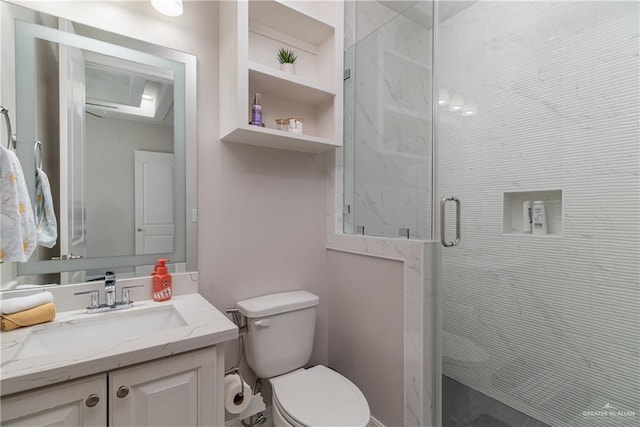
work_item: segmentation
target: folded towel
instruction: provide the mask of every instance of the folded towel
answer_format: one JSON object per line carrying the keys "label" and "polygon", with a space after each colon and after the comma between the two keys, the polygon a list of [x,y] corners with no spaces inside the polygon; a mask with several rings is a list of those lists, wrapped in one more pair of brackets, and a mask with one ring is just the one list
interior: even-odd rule
{"label": "folded towel", "polygon": [[3,331],[8,331],[22,327],[34,325],[51,321],[55,318],[56,312],[54,303],[48,303],[43,305],[23,311],[11,314],[1,314],[0,329]]}
{"label": "folded towel", "polygon": [[53,302],[53,295],[47,291],[23,297],[18,297],[0,300],[0,314],[9,314],[18,312],[33,308],[44,304]]}
{"label": "folded towel", "polygon": [[0,261],[26,262],[36,248],[36,230],[32,207],[22,169],[19,161],[13,152],[0,145]]}
{"label": "folded towel", "polygon": [[36,213],[37,245],[49,248],[54,247],[57,241],[57,223],[53,205],[50,184],[47,176],[41,168],[36,168],[36,194],[35,201]]}

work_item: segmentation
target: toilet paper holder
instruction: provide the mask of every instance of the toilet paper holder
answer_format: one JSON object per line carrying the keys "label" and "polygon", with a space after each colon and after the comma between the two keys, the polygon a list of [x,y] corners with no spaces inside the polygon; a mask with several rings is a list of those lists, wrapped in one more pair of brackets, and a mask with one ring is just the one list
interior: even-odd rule
{"label": "toilet paper holder", "polygon": [[[254,387],[250,387],[252,391],[248,407],[238,414],[239,419],[244,427],[251,427],[256,425],[265,423],[267,419],[262,413],[266,408],[261,392],[262,384],[262,380],[257,377]],[[247,320],[240,312],[237,308],[227,308],[226,313],[231,315],[234,323],[239,329],[238,343],[239,347],[238,357],[233,367],[225,371],[224,375],[238,375],[242,383],[243,381],[239,368],[244,354],[244,348],[243,337],[246,333],[248,329]],[[241,390],[234,398],[234,403],[240,404],[244,398],[244,390],[242,387]],[[249,418],[249,423],[244,422],[245,418]],[[235,398],[241,399],[236,403]]]}

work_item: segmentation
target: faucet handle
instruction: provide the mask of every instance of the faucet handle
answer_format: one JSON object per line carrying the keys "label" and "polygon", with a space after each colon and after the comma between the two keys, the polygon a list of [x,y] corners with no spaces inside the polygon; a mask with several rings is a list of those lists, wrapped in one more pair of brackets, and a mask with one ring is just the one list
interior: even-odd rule
{"label": "faucet handle", "polygon": [[117,303],[120,305],[127,305],[132,303],[133,301],[130,300],[130,293],[129,289],[134,288],[143,287],[143,285],[133,285],[131,286],[126,286],[121,288],[122,290],[122,294],[121,301]]}
{"label": "faucet handle", "polygon": [[99,302],[99,291],[97,290],[93,290],[91,291],[87,291],[75,292],[74,295],[92,294],[91,295],[91,300],[90,305],[85,308],[90,309],[95,309],[100,307]]}

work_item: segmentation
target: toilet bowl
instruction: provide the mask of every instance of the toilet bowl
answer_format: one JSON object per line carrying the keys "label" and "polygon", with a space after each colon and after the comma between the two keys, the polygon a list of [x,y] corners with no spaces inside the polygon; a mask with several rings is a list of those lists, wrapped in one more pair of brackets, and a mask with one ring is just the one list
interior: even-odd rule
{"label": "toilet bowl", "polygon": [[370,417],[369,406],[362,392],[350,381],[338,373],[322,365],[302,369],[308,362],[312,353],[316,314],[319,298],[315,295],[305,291],[293,291],[259,297],[241,301],[236,304],[238,311],[247,318],[247,335],[245,341],[247,362],[259,378],[268,379],[273,389],[273,420],[276,427],[320,427],[325,426],[364,427],[369,425]]}
{"label": "toilet bowl", "polygon": [[369,425],[370,417],[369,407],[363,394],[352,382],[336,372],[324,366],[319,365],[308,369],[301,369],[285,375],[270,379],[273,389],[273,404],[274,424],[278,426],[295,427],[328,426],[351,426],[364,427]]}

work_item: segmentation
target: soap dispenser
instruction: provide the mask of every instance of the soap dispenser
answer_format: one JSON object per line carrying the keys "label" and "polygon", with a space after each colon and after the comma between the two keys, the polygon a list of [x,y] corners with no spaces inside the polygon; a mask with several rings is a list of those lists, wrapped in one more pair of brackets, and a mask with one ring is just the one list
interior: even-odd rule
{"label": "soap dispenser", "polygon": [[169,273],[165,264],[170,260],[166,259],[158,259],[156,268],[152,278],[153,300],[157,302],[168,300],[172,297],[172,277]]}

